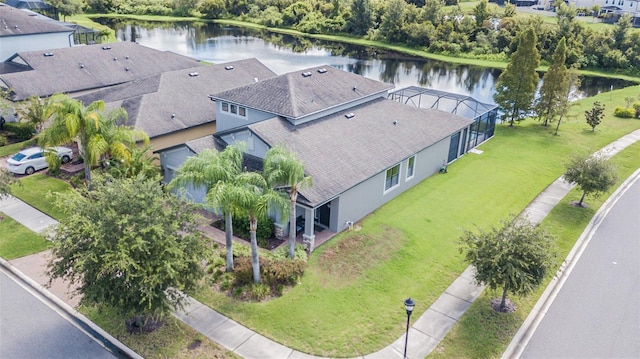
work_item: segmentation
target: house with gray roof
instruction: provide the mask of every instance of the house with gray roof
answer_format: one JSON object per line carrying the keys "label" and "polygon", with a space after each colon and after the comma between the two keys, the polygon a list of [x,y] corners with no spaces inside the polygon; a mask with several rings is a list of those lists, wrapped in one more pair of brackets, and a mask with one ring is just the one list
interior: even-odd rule
{"label": "house with gray roof", "polygon": [[[268,149],[276,145],[282,145],[295,153],[304,164],[306,174],[314,178],[314,187],[300,190],[297,205],[297,228],[312,249],[316,231],[322,228],[337,232],[350,227],[369,213],[440,170],[443,165],[454,161],[476,145],[479,131],[478,120],[445,111],[409,105],[406,94],[398,95],[390,92],[393,86],[327,66],[323,66],[286,74],[211,95],[215,102],[218,133],[214,135],[191,141],[182,146],[183,151],[195,154],[207,148],[218,148],[238,142],[247,143],[247,157],[263,159]],[[484,119],[483,134],[489,137],[493,134],[497,105],[484,108],[476,117]],[[170,154],[161,158],[163,165],[179,166]],[[286,224],[277,232],[286,235],[288,228]],[[168,182],[172,176],[163,179]]]}
{"label": "house with gray roof", "polygon": [[256,59],[248,59],[222,64],[193,67],[161,73],[109,87],[76,97],[86,105],[97,100],[103,100],[108,109],[122,107],[128,112],[127,125],[143,131],[149,136],[154,151],[160,151],[216,132],[216,114],[215,107],[207,94],[227,90],[276,76],[276,74]]}
{"label": "house with gray roof", "polygon": [[21,52],[58,48],[70,47],[74,45],[73,29],[58,22],[29,10],[25,10],[0,3],[0,61],[4,61],[16,53]]}
{"label": "house with gray roof", "polygon": [[33,95],[45,97],[58,93],[65,93],[75,97],[91,91],[150,77],[164,72],[203,66],[198,60],[168,51],[161,51],[130,42],[119,42],[117,43],[88,45],[63,48],[50,48],[46,50],[19,52],[13,55],[0,66],[0,87],[12,89],[10,100],[21,101]]}

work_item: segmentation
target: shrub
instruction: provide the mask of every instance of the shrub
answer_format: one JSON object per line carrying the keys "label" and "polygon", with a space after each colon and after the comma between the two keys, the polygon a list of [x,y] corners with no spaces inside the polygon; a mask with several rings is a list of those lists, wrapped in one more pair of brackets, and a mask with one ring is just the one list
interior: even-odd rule
{"label": "shrub", "polygon": [[235,278],[234,287],[239,287],[253,283],[253,275],[251,261],[251,257],[250,256],[246,257],[240,257],[235,260],[234,268],[234,272]]}
{"label": "shrub", "polygon": [[4,134],[0,134],[0,146],[4,146],[8,144],[8,140]]}
{"label": "shrub", "polygon": [[60,158],[53,153],[46,153],[45,158],[46,156],[46,161],[48,165],[48,173],[53,176],[56,176],[60,174],[60,171],[62,163],[61,158]]}
{"label": "shrub", "polygon": [[636,114],[636,110],[630,108],[616,107],[614,111],[614,116],[621,118],[634,118]]}
{"label": "shrub", "polygon": [[249,294],[250,298],[257,301],[261,301],[266,298],[267,298],[270,293],[270,288],[266,285],[262,283],[255,283],[250,286]]}
{"label": "shrub", "polygon": [[235,281],[235,277],[233,273],[223,273],[220,277],[220,288],[223,290],[227,290],[231,289]]}
{"label": "shrub", "polygon": [[[266,216],[262,218],[258,218],[258,223],[256,235],[258,242],[263,241],[261,242],[266,243],[266,240],[273,235],[274,222]],[[250,239],[249,224],[249,220],[247,216],[234,216],[232,220],[233,222],[233,227],[234,235],[244,239],[249,240]]]}
{"label": "shrub", "polygon": [[25,141],[30,139],[34,136],[35,132],[35,128],[32,123],[14,122],[5,123],[4,127],[7,132],[11,132],[17,139],[21,141]]}
{"label": "shrub", "polygon": [[288,259],[283,260],[269,259],[261,268],[263,282],[275,290],[279,285],[293,285],[297,284],[305,269],[306,265],[305,261],[296,259],[292,260]]}

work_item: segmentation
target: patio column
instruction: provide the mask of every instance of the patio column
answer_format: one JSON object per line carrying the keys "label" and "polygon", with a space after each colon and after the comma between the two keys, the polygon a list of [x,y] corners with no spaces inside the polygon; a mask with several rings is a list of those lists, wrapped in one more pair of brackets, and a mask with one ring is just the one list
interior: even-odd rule
{"label": "patio column", "polygon": [[305,208],[305,226],[303,236],[303,242],[308,252],[311,253],[314,249],[315,245],[314,222],[315,218],[314,214],[315,210],[312,208]]}

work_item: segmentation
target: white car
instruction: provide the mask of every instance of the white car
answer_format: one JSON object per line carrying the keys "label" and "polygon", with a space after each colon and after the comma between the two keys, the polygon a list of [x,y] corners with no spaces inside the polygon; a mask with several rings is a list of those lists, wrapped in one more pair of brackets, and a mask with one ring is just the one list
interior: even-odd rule
{"label": "white car", "polygon": [[[30,175],[36,171],[49,167],[46,161],[45,150],[40,147],[32,147],[23,150],[17,153],[7,160],[7,170],[15,174],[23,174]],[[46,151],[55,151],[63,164],[71,161],[73,154],[72,150],[66,147],[52,147]]]}

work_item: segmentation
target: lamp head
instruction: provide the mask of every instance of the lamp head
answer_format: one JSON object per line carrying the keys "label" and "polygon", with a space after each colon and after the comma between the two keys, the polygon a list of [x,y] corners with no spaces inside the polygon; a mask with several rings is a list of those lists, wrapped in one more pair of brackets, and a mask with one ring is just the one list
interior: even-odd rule
{"label": "lamp head", "polygon": [[409,298],[404,301],[405,308],[407,313],[407,315],[411,315],[412,311],[413,311],[415,306],[415,302],[413,299]]}

